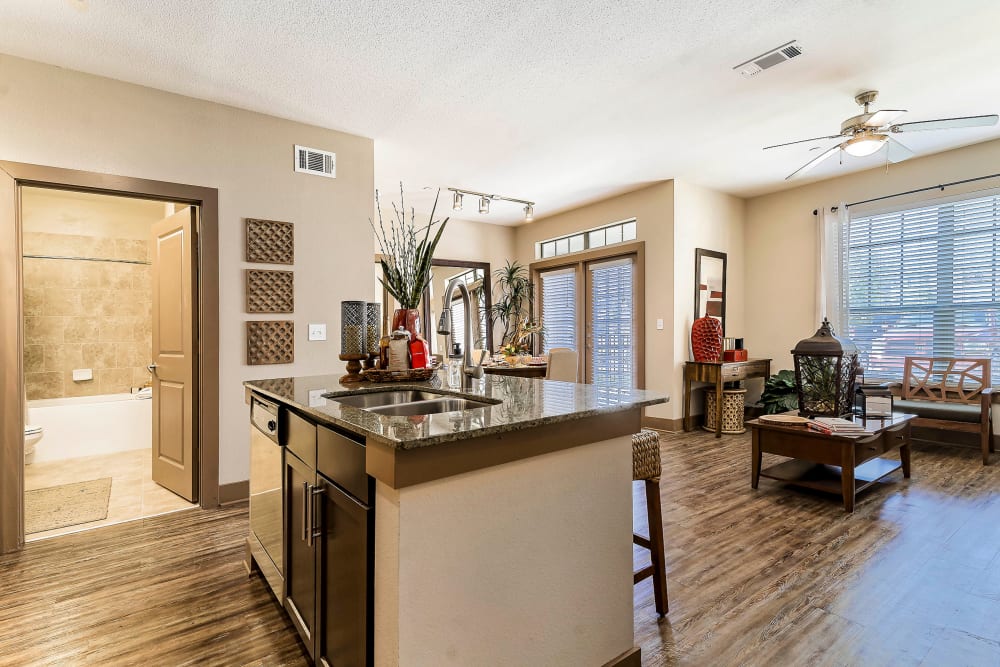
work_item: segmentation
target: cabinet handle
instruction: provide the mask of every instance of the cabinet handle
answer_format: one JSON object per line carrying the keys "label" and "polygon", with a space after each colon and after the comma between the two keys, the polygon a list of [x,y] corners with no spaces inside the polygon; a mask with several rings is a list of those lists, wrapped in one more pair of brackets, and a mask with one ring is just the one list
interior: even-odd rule
{"label": "cabinet handle", "polygon": [[316,499],[324,493],[324,489],[321,483],[314,486],[310,485],[309,495],[307,499],[309,507],[309,522],[306,541],[308,546],[313,546],[315,538],[320,537],[320,530],[316,526],[316,516],[317,512],[315,507]]}
{"label": "cabinet handle", "polygon": [[302,520],[302,541],[309,543],[309,536],[311,525],[311,505],[310,484],[307,482],[302,482],[302,488],[303,509]]}

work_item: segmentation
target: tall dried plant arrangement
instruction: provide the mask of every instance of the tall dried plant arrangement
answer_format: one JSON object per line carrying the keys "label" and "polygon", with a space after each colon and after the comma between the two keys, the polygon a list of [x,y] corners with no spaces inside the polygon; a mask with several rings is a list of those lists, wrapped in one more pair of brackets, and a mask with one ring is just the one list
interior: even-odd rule
{"label": "tall dried plant arrangement", "polygon": [[431,262],[434,252],[449,219],[438,221],[434,219],[440,193],[439,189],[428,222],[425,226],[418,227],[415,218],[415,210],[411,207],[409,221],[406,215],[402,183],[400,183],[400,201],[399,206],[392,202],[393,214],[387,230],[383,219],[378,190],[375,194],[378,218],[378,225],[369,219],[382,256],[380,260],[383,275],[380,281],[386,289],[399,303],[402,308],[409,309],[417,308],[424,291],[431,279]]}

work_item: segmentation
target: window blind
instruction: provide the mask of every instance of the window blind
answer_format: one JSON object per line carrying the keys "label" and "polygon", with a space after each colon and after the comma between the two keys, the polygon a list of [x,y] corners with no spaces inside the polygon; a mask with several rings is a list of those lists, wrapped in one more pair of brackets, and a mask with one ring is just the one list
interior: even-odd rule
{"label": "window blind", "polygon": [[933,356],[990,358],[994,385],[1000,378],[1000,195],[994,194],[961,200],[923,205],[906,210],[853,218],[843,232],[842,247],[846,247],[844,297],[847,308],[847,334],[858,346],[867,378],[902,380],[904,356]]}
{"label": "window blind", "polygon": [[608,385],[624,389],[635,388],[634,357],[633,289],[633,261],[630,257],[589,265],[591,287],[590,304],[589,358],[591,382],[596,385]]}
{"label": "window blind", "polygon": [[[464,347],[464,340],[465,315],[464,302],[460,299],[453,299],[451,306],[451,344],[458,343],[463,346],[463,353],[465,352]],[[448,350],[448,354],[452,354],[452,350]]]}
{"label": "window blind", "polygon": [[577,321],[576,308],[577,290],[575,269],[570,268],[545,272],[541,274],[541,317],[544,330],[542,338],[542,352],[547,354],[551,348],[568,348],[579,352],[577,341]]}

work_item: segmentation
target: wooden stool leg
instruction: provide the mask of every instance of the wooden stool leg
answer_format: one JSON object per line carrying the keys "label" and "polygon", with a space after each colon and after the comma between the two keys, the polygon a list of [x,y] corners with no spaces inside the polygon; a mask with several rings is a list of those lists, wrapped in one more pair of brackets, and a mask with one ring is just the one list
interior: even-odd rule
{"label": "wooden stool leg", "polygon": [[649,531],[650,551],[653,570],[653,585],[655,609],[661,617],[669,611],[667,589],[665,562],[664,543],[659,480],[655,480],[645,480],[645,486]]}

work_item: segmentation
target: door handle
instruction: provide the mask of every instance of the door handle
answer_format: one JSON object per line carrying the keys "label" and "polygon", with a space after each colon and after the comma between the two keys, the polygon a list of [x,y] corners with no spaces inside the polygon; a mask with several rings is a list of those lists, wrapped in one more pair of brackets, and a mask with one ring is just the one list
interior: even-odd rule
{"label": "door handle", "polygon": [[311,539],[309,536],[311,533],[311,505],[310,484],[303,481],[302,486],[303,512],[302,517],[302,540],[311,545]]}
{"label": "door handle", "polygon": [[320,530],[316,526],[316,510],[315,505],[316,499],[324,493],[324,489],[322,483],[314,486],[309,484],[310,491],[307,499],[309,506],[309,524],[307,532],[307,546],[313,546],[315,538],[322,536]]}
{"label": "door handle", "polygon": [[155,374],[156,372],[156,368],[158,368],[158,366],[155,362],[146,366],[147,370],[151,373]]}

